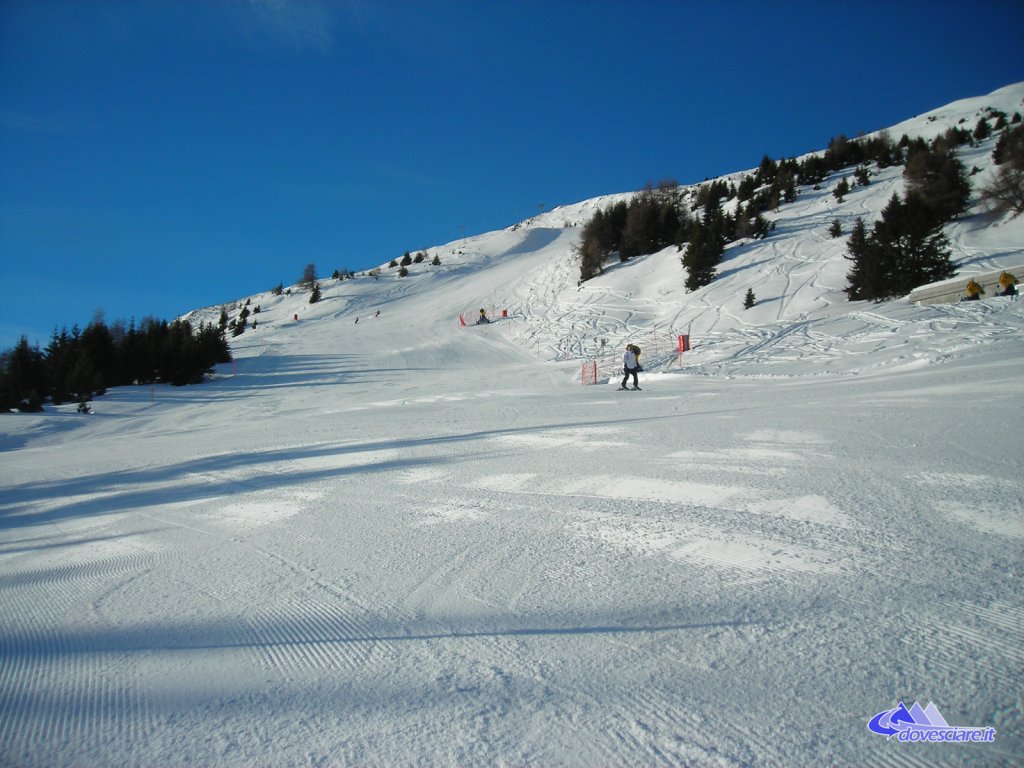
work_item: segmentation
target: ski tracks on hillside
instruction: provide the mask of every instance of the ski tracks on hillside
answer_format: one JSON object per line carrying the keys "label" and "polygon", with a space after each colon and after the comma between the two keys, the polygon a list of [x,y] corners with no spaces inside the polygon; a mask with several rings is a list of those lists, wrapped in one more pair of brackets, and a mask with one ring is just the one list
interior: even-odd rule
{"label": "ski tracks on hillside", "polygon": [[[980,305],[936,305],[923,309],[910,304],[889,310],[885,315],[867,308],[832,318],[803,319],[771,325],[736,328],[721,334],[710,334],[700,339],[696,350],[684,359],[687,373],[709,376],[780,377],[807,378],[807,370],[817,370],[816,375],[853,375],[892,370],[894,366],[911,368],[955,361],[1011,340],[1024,330],[1019,314],[1011,310],[1010,299],[999,299]],[[953,338],[948,332],[951,327],[964,328],[964,334]],[[735,369],[741,366],[745,370],[741,375]]]}

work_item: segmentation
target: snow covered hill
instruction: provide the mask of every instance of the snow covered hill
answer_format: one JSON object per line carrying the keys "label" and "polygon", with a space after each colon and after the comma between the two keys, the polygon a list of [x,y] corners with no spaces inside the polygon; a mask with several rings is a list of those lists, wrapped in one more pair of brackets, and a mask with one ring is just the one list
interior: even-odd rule
{"label": "snow covered hill", "polygon": [[[873,221],[903,179],[895,167],[835,203],[835,178],[773,214],[773,236],[731,245],[715,283],[689,294],[675,248],[618,265],[580,287],[574,249],[581,225],[608,197],[559,208],[511,228],[431,248],[405,279],[392,270],[324,284],[319,304],[301,290],[250,297],[258,324],[232,342],[236,360],[200,387],[119,388],[96,402],[90,417],[62,408],[0,421],[0,765],[883,765],[1016,765],[1024,748],[1020,695],[1024,640],[1024,506],[1021,502],[1024,302],[1000,297],[967,304],[852,303],[845,300],[845,241],[825,232],[832,219]],[[1024,264],[1024,217],[989,221],[976,206],[947,230],[963,275]],[[993,742],[910,743],[871,732],[867,722],[902,702],[956,726],[994,728]],[[990,108],[1024,112],[1024,83],[920,116],[891,130],[926,137]],[[617,359],[630,339],[644,347],[643,392],[615,392]],[[976,189],[991,173],[991,139],[960,152]],[[581,367],[597,360],[600,385],[581,386]],[[694,348],[679,359],[677,335],[689,333]],[[496,322],[472,326],[481,306]],[[215,321],[219,306],[192,315]],[[759,304],[741,307],[749,287]]]}
{"label": "snow covered hill", "polygon": [[[667,370],[678,365],[676,338],[688,333],[699,350],[689,361],[701,368],[709,359],[734,358],[738,349],[771,347],[769,337],[790,334],[794,325],[872,312],[876,306],[846,301],[847,237],[831,238],[827,228],[837,219],[847,234],[859,216],[870,228],[894,193],[904,194],[903,166],[874,170],[869,187],[856,187],[838,204],[831,191],[851,170],[836,173],[818,189],[802,188],[797,200],[768,215],[776,229],[766,240],[742,240],[731,244],[712,284],[692,293],[686,293],[680,255],[674,248],[610,267],[604,274],[579,286],[579,264],[574,252],[582,227],[598,209],[631,197],[627,193],[597,198],[544,213],[503,231],[487,233],[425,250],[426,260],[410,266],[410,276],[398,279],[396,269],[381,264],[378,281],[364,276],[341,283],[324,280],[326,302],[311,307],[304,292],[276,299],[267,294],[249,299],[263,308],[261,337],[318,346],[321,340],[307,325],[339,327],[379,310],[413,319],[417,330],[408,334],[447,344],[446,334],[461,314],[472,324],[481,306],[494,318],[504,311],[511,317],[500,332],[541,361],[601,360],[605,375],[617,368],[622,347],[631,339],[644,343],[646,367]],[[1024,265],[1024,217],[991,219],[976,199],[969,212],[946,228],[961,277]],[[888,130],[894,141],[903,135],[932,139],[952,127],[972,127],[994,108],[1010,115],[1024,110],[1024,84],[1016,84],[982,97],[964,100],[906,121]],[[991,160],[996,134],[973,147],[963,147],[958,154],[966,169],[978,169],[971,179],[975,192],[990,181],[996,167]],[[748,288],[756,294],[757,304],[749,310],[742,306]],[[193,313],[199,319],[215,320],[219,307]],[[753,169],[722,177],[736,182]],[[289,326],[297,313],[304,327]],[[435,256],[443,262],[438,268],[430,264]],[[381,346],[398,344],[389,337]]]}

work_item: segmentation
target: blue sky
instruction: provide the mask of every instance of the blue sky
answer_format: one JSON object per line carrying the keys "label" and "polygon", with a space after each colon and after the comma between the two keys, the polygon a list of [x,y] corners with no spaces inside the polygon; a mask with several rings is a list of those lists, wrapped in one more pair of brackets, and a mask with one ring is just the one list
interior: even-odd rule
{"label": "blue sky", "polygon": [[938,106],[1024,80],[1024,5],[1018,2],[625,2],[570,0],[439,2],[236,0],[4,0],[0,5],[0,262],[5,290],[0,306],[0,350],[24,335],[44,346],[55,326],[85,326],[100,309],[107,321],[165,317],[296,282],[311,261],[325,277],[338,268],[364,269],[417,249],[512,225],[546,207],[634,189],[670,177],[686,184],[757,165],[765,153],[778,159],[825,147],[830,137],[879,129]]}

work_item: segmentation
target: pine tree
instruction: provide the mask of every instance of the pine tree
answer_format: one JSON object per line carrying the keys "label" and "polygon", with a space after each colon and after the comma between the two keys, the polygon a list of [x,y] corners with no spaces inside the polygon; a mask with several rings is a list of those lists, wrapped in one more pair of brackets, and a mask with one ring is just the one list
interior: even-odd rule
{"label": "pine tree", "polygon": [[933,208],[919,195],[910,193],[904,203],[895,193],[883,211],[881,219],[876,223],[870,236],[866,236],[863,221],[859,219],[847,247],[854,264],[847,276],[849,283],[846,292],[851,300],[862,299],[878,301],[903,295],[921,285],[953,277],[957,273],[951,261],[951,253],[948,240],[942,231],[942,225],[936,222]]}
{"label": "pine tree", "polygon": [[848,258],[854,263],[847,275],[848,286],[845,290],[850,300],[861,300],[873,298],[881,289],[881,269],[877,259],[877,253],[872,249],[863,219],[858,217],[847,244]]}
{"label": "pine tree", "polygon": [[771,184],[775,181],[778,170],[778,165],[769,155],[764,155],[758,169],[756,176],[756,180],[759,185]]}
{"label": "pine tree", "polygon": [[742,202],[750,200],[757,187],[757,182],[755,178],[749,174],[744,176],[737,188],[737,199]]}
{"label": "pine tree", "polygon": [[[113,337],[109,329],[101,319],[96,319],[83,331],[80,341],[81,352],[85,359],[85,364],[91,371],[91,380],[83,383],[90,394],[105,394],[107,385],[107,376],[113,367],[115,356]],[[82,394],[83,390],[79,389],[76,394]]]}
{"label": "pine tree", "polygon": [[1006,163],[1024,163],[1024,125],[1017,124],[1014,128],[1004,132],[999,136],[992,154],[993,161],[998,165]]}
{"label": "pine tree", "polygon": [[942,230],[942,224],[935,221],[933,205],[918,194],[909,193],[906,200],[900,204],[897,197],[882,213],[882,218],[875,226],[872,236],[877,246],[883,250],[883,260],[887,266],[888,278],[884,298],[894,297],[909,294],[915,287],[955,276],[956,270],[952,263],[949,242]]}
{"label": "pine tree", "polygon": [[[780,167],[778,174],[772,188],[782,195],[782,199],[787,203],[793,203],[798,198],[796,165],[794,161],[793,166]],[[779,207],[777,203],[775,207]]]}
{"label": "pine tree", "polygon": [[682,262],[688,273],[685,283],[687,290],[694,291],[712,282],[716,275],[716,270],[724,252],[724,241],[719,234],[718,221],[706,217],[704,221],[692,227],[688,244]]}
{"label": "pine tree", "polygon": [[774,223],[767,220],[763,215],[758,213],[750,223],[750,235],[756,239],[763,239],[767,237],[770,232],[774,229]]}
{"label": "pine tree", "polygon": [[314,282],[312,286],[309,303],[312,304],[319,302],[321,298],[321,290],[318,282]]}
{"label": "pine tree", "polygon": [[308,289],[312,289],[317,280],[317,274],[315,264],[309,262],[304,270],[302,278],[300,281],[300,287]]}
{"label": "pine tree", "polygon": [[837,201],[837,202],[842,203],[845,197],[850,192],[850,186],[848,181],[844,176],[833,191],[833,195]]}
{"label": "pine tree", "polygon": [[93,395],[98,392],[97,382],[100,375],[92,359],[86,349],[80,347],[68,381],[70,391],[79,401],[92,399]]}
{"label": "pine tree", "polygon": [[52,401],[56,405],[60,405],[69,399],[71,395],[71,389],[69,383],[72,368],[75,356],[75,350],[72,344],[72,340],[65,327],[58,335],[56,327],[51,336],[50,342],[46,348],[44,358],[47,386],[47,390]]}
{"label": "pine tree", "polygon": [[620,259],[624,261],[635,256],[653,253],[674,243],[680,224],[680,217],[676,207],[675,186],[665,182],[656,190],[649,186],[630,200],[621,234]]}
{"label": "pine tree", "polygon": [[580,282],[590,280],[603,272],[603,257],[597,240],[592,238],[583,238],[576,248],[576,252],[580,259]]}
{"label": "pine tree", "polygon": [[965,169],[946,142],[936,141],[930,149],[921,140],[911,144],[903,174],[907,185],[908,194],[917,194],[932,212],[932,224],[940,224],[952,219],[966,210],[970,195],[970,182]]}
{"label": "pine tree", "polygon": [[839,238],[843,233],[841,221],[838,218],[833,220],[828,230],[829,235],[833,238]]}
{"label": "pine tree", "polygon": [[45,363],[43,354],[37,346],[30,346],[26,336],[22,336],[18,343],[8,356],[6,368],[7,384],[16,408],[24,412],[41,412],[46,389]]}
{"label": "pine tree", "polygon": [[752,289],[749,287],[744,299],[743,305],[746,310],[752,307],[756,304],[756,297]]}

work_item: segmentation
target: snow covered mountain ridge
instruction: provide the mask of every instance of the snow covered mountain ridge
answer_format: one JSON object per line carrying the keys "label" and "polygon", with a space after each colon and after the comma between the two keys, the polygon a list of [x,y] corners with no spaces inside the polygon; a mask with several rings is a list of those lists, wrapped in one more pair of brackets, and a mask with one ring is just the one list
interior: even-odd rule
{"label": "snow covered mountain ridge", "polygon": [[[646,366],[666,369],[679,362],[673,351],[679,334],[687,334],[702,347],[703,362],[735,357],[740,349],[765,349],[765,339],[787,333],[796,324],[825,320],[853,312],[873,311],[875,306],[846,300],[847,237],[858,217],[870,227],[894,193],[904,193],[903,166],[873,168],[869,186],[857,186],[839,203],[831,193],[837,183],[852,175],[852,168],[835,173],[817,188],[801,187],[796,201],[767,214],[775,230],[764,240],[742,240],[729,244],[714,283],[687,293],[678,251],[674,248],[611,266],[603,275],[579,285],[579,231],[596,211],[635,193],[603,196],[556,208],[501,231],[485,233],[424,250],[422,261],[407,266],[408,276],[398,278],[398,268],[383,265],[350,281],[321,280],[324,302],[311,306],[307,293],[293,287],[289,296],[257,295],[249,300],[261,308],[256,333],[268,334],[300,318],[304,324],[325,321],[344,323],[377,311],[410,313],[417,327],[450,326],[461,317],[473,323],[480,308],[510,316],[502,330],[508,338],[544,361],[601,360],[608,370],[615,369],[614,356],[607,353],[633,339],[647,349]],[[959,150],[958,157],[971,174],[972,197],[970,210],[946,227],[960,277],[1024,265],[1024,216],[993,219],[986,215],[977,192],[995,173],[992,152],[999,132]],[[1024,82],[982,96],[965,99],[902,122],[884,131],[896,142],[904,135],[930,140],[953,128],[973,130],[978,120],[990,118],[994,111],[1010,116],[1024,112]],[[210,308],[190,315],[212,321],[220,309]],[[833,221],[840,221],[844,235],[834,239],[827,232]],[[756,296],[756,305],[746,310],[743,302],[748,290]],[[720,177],[737,184],[750,170]]]}

